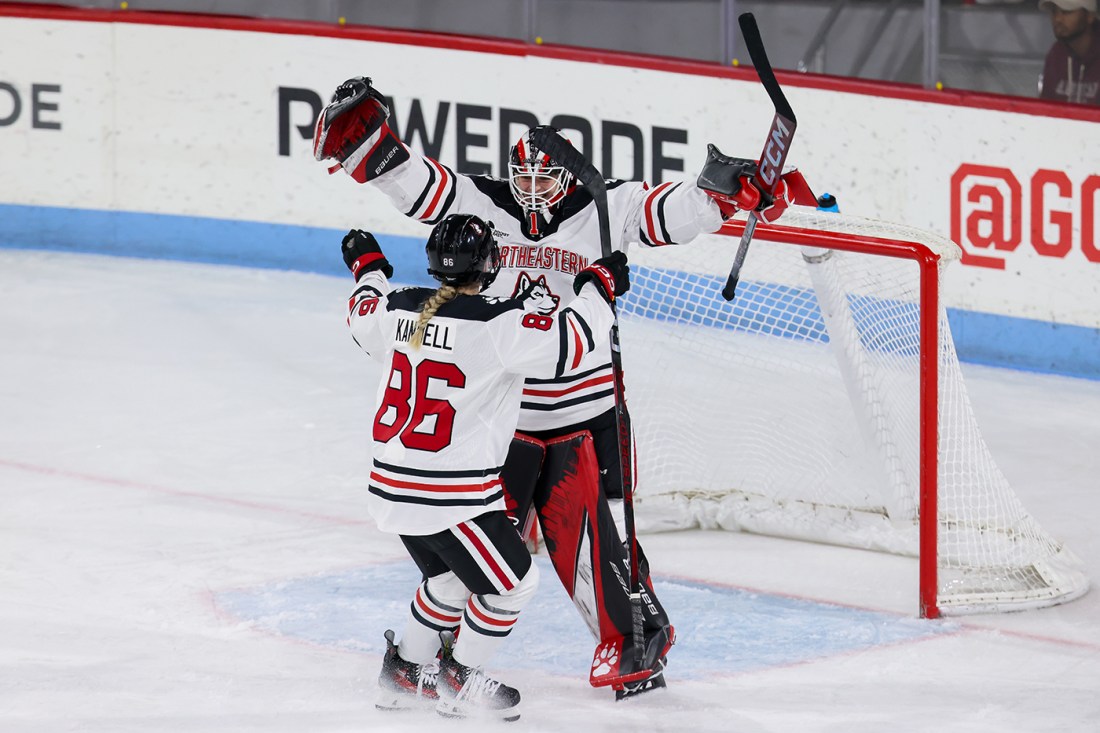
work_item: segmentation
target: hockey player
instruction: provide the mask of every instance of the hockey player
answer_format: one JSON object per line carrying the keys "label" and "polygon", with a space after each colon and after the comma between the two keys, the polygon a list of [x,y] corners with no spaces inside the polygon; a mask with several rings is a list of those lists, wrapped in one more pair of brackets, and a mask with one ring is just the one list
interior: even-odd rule
{"label": "hockey player", "polygon": [[[505,483],[521,525],[532,501],[557,573],[598,643],[591,683],[613,685],[618,697],[664,683],[660,676],[674,632],[651,584],[643,554],[639,553],[645,612],[643,670],[623,666],[608,668],[605,650],[630,637],[629,564],[624,545],[623,495],[614,410],[613,377],[609,347],[606,343],[573,362],[569,373],[528,379],[524,388],[517,435],[507,463]],[[342,169],[356,181],[375,185],[407,216],[430,225],[457,211],[491,219],[501,248],[501,275],[487,292],[504,298],[524,293],[540,315],[550,317],[571,305],[573,278],[602,254],[596,208],[587,190],[576,185],[572,175],[532,145],[529,130],[511,148],[507,178],[462,175],[404,145],[389,126],[387,101],[364,76],[342,83],[316,123],[313,152],[319,161],[336,160],[329,172]],[[788,189],[781,178],[774,196],[765,195],[754,185],[755,161],[725,157],[712,146],[698,184],[607,181],[612,248],[622,252],[630,242],[652,247],[687,243],[699,234],[717,231],[725,220],[739,210],[755,210],[765,222],[774,221],[788,206]],[[592,332],[571,335],[582,342],[603,335]],[[633,659],[633,653],[613,655],[622,663]]]}
{"label": "hockey player", "polygon": [[[501,256],[490,225],[471,215],[451,215],[433,229],[426,247],[430,272],[440,283],[439,289],[409,288],[391,291],[387,280],[394,272],[371,234],[353,229],[343,240],[343,258],[357,281],[349,303],[348,322],[356,342],[389,371],[379,388],[373,423],[373,464],[369,484],[369,508],[380,529],[398,534],[424,577],[411,603],[411,614],[399,645],[390,630],[380,680],[379,708],[393,709],[430,704],[446,716],[488,715],[508,720],[517,720],[520,695],[515,689],[486,676],[482,668],[509,632],[537,587],[538,570],[506,513],[501,471],[517,422],[525,376],[552,378],[564,376],[590,352],[605,345],[612,320],[611,301],[629,287],[626,260],[621,252],[587,266],[574,276],[572,304],[551,315],[540,314],[532,298],[494,299],[481,294],[498,274]],[[573,339],[575,333],[592,334],[589,338]]]}

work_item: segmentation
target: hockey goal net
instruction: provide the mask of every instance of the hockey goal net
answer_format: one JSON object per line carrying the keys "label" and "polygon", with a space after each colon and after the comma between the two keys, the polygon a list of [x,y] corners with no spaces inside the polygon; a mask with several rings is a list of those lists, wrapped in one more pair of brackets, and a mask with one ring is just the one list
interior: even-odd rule
{"label": "hockey goal net", "polygon": [[[1067,601],[1086,592],[1088,582],[1075,555],[1048,535],[1025,510],[988,450],[971,409],[940,293],[944,271],[959,255],[956,245],[932,233],[878,221],[792,207],[779,225],[758,227],[733,304],[719,295],[737,244],[727,236],[709,236],[686,246],[631,250],[632,289],[623,299],[620,315],[628,400],[637,440],[638,480],[636,512],[640,531],[719,527],[912,555],[920,557],[920,612],[925,616],[1033,608]],[[722,234],[740,236],[744,222],[730,222]]]}

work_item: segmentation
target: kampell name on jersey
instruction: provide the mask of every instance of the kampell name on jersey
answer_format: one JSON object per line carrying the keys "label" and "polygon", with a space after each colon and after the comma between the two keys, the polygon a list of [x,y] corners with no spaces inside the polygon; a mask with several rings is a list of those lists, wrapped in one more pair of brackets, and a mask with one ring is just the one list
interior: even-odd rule
{"label": "kampell name on jersey", "polygon": [[[426,325],[422,347],[442,351],[453,351],[455,343],[454,333],[450,325],[430,322]],[[411,338],[416,328],[417,319],[397,318],[395,341],[407,343]]]}
{"label": "kampell name on jersey", "polygon": [[500,249],[501,253],[502,267],[507,268],[547,269],[559,271],[568,274],[576,274],[588,266],[589,262],[587,258],[573,252],[555,247],[545,247],[501,244]]}

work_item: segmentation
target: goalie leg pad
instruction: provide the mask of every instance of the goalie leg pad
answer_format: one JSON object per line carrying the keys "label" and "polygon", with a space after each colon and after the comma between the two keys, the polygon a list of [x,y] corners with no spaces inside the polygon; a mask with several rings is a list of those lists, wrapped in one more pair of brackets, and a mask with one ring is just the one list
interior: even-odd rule
{"label": "goalie leg pad", "polygon": [[618,700],[654,687],[663,686],[663,672],[667,654],[675,640],[674,630],[670,625],[645,635],[642,652],[639,656],[630,635],[601,642],[596,648],[590,673],[590,684],[595,687],[611,686],[618,692],[626,692],[616,696]]}
{"label": "goalie leg pad", "polygon": [[[629,557],[617,530],[607,500],[600,489],[600,471],[591,433],[583,431],[548,441],[542,475],[535,496],[535,504],[546,545],[557,575],[598,642],[630,637],[632,630],[632,614],[629,585]],[[640,563],[645,635],[671,634],[668,618],[652,589],[644,563]]]}
{"label": "goalie leg pad", "polygon": [[513,439],[501,474],[506,502],[506,512],[533,552],[538,547],[532,548],[535,531],[536,515],[534,509],[534,495],[541,471],[547,445],[542,441],[532,437],[517,433]]}

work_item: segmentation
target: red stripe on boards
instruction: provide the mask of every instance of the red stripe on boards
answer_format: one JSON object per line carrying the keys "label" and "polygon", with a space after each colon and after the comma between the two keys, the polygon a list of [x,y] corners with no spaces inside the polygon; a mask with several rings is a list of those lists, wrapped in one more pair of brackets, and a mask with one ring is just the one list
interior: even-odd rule
{"label": "red stripe on boards", "polygon": [[[214,29],[255,33],[336,38],[346,41],[367,41],[516,57],[533,57],[734,80],[758,84],[758,78],[751,66],[733,67],[719,63],[618,51],[547,44],[537,45],[520,41],[357,25],[338,25],[322,22],[126,10],[71,8],[0,2],[0,17],[37,18],[71,21]],[[1100,108],[1038,99],[956,89],[930,90],[919,85],[790,71],[776,70],[777,79],[785,87],[830,91],[881,99],[899,99],[916,103],[999,111],[1043,117],[1100,122]]]}

